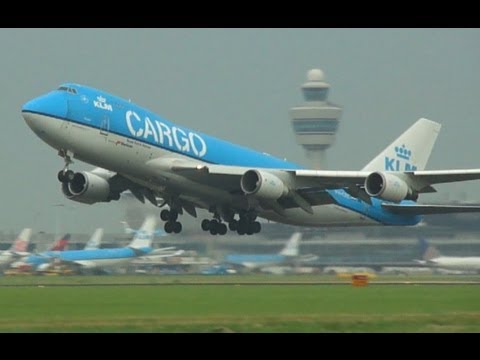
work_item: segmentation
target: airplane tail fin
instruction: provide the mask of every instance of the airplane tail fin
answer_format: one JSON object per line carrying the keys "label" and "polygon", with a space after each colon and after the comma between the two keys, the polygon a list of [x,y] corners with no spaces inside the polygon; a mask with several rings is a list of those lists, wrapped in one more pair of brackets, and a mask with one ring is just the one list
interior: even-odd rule
{"label": "airplane tail fin", "polygon": [[32,229],[28,228],[24,228],[20,233],[16,239],[11,246],[9,250],[13,252],[27,252],[30,239],[32,233]]}
{"label": "airplane tail fin", "polygon": [[145,220],[140,229],[136,232],[135,236],[129,245],[129,247],[136,249],[147,247],[151,247],[153,237],[157,221],[155,216],[148,216]]}
{"label": "airplane tail fin", "polygon": [[121,221],[122,224],[124,228],[124,232],[127,234],[134,234],[136,231],[130,227],[128,223],[125,221]]}
{"label": "airplane tail fin", "polygon": [[63,236],[63,237],[59,239],[50,247],[49,251],[62,251],[66,250],[69,241],[71,236],[69,233],[68,233]]}
{"label": "airplane tail fin", "polygon": [[87,250],[98,249],[100,245],[103,235],[104,231],[103,228],[97,228],[87,243],[84,249]]}
{"label": "airplane tail fin", "polygon": [[421,253],[422,255],[422,259],[426,261],[431,260],[440,256],[441,256],[440,252],[433,246],[427,242],[424,238],[420,238],[419,240]]}
{"label": "airplane tail fin", "polygon": [[299,254],[299,243],[302,237],[302,233],[298,232],[295,232],[288,241],[283,249],[280,253],[280,255],[287,256],[298,256]]}
{"label": "airplane tail fin", "polygon": [[424,170],[427,163],[436,140],[441,128],[440,124],[424,118],[417,120],[417,121],[364,167],[362,171],[405,171]]}

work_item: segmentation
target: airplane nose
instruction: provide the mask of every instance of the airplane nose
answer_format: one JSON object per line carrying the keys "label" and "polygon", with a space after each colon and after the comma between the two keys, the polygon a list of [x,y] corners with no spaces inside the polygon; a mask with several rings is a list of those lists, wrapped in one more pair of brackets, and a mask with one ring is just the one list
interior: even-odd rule
{"label": "airplane nose", "polygon": [[31,121],[32,116],[30,115],[35,114],[59,118],[66,118],[68,109],[67,106],[67,101],[64,94],[56,93],[50,93],[45,95],[38,97],[27,102],[22,106],[22,115],[27,122]]}

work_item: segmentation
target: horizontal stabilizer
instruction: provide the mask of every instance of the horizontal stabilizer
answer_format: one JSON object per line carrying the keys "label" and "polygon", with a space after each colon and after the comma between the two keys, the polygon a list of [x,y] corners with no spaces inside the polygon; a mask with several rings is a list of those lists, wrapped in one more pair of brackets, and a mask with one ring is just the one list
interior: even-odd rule
{"label": "horizontal stabilizer", "polygon": [[395,204],[382,204],[382,208],[383,208],[396,214],[405,215],[417,215],[438,214],[457,213],[480,212],[480,206],[454,205],[439,205],[417,204],[413,205]]}
{"label": "horizontal stabilizer", "polygon": [[154,250],[149,253],[149,256],[156,255],[161,255],[166,253],[169,252],[176,250],[176,247],[166,247],[164,248],[159,248]]}

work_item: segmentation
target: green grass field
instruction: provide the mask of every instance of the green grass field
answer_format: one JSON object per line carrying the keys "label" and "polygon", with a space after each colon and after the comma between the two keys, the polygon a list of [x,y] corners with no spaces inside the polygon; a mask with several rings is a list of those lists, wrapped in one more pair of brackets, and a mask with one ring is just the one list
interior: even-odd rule
{"label": "green grass field", "polygon": [[[0,287],[0,332],[202,332],[223,331],[246,332],[480,332],[480,285],[375,285],[359,288],[347,285],[235,285],[239,278],[233,277],[207,278],[222,281],[230,279],[232,285],[183,285],[178,283],[206,277],[160,277],[156,276],[108,277],[48,277],[0,278],[0,285],[17,284],[44,284],[21,287]],[[103,282],[119,283],[128,278],[137,282],[176,282],[176,286],[134,286],[126,285],[83,287],[68,286],[56,287],[47,284]]]}

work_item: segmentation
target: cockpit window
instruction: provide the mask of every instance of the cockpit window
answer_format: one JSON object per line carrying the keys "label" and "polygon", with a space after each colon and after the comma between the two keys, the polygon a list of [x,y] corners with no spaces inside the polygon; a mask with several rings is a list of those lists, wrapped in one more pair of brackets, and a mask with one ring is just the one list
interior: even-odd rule
{"label": "cockpit window", "polygon": [[61,91],[66,91],[73,94],[77,94],[77,93],[76,89],[64,86],[61,86],[57,89]]}

